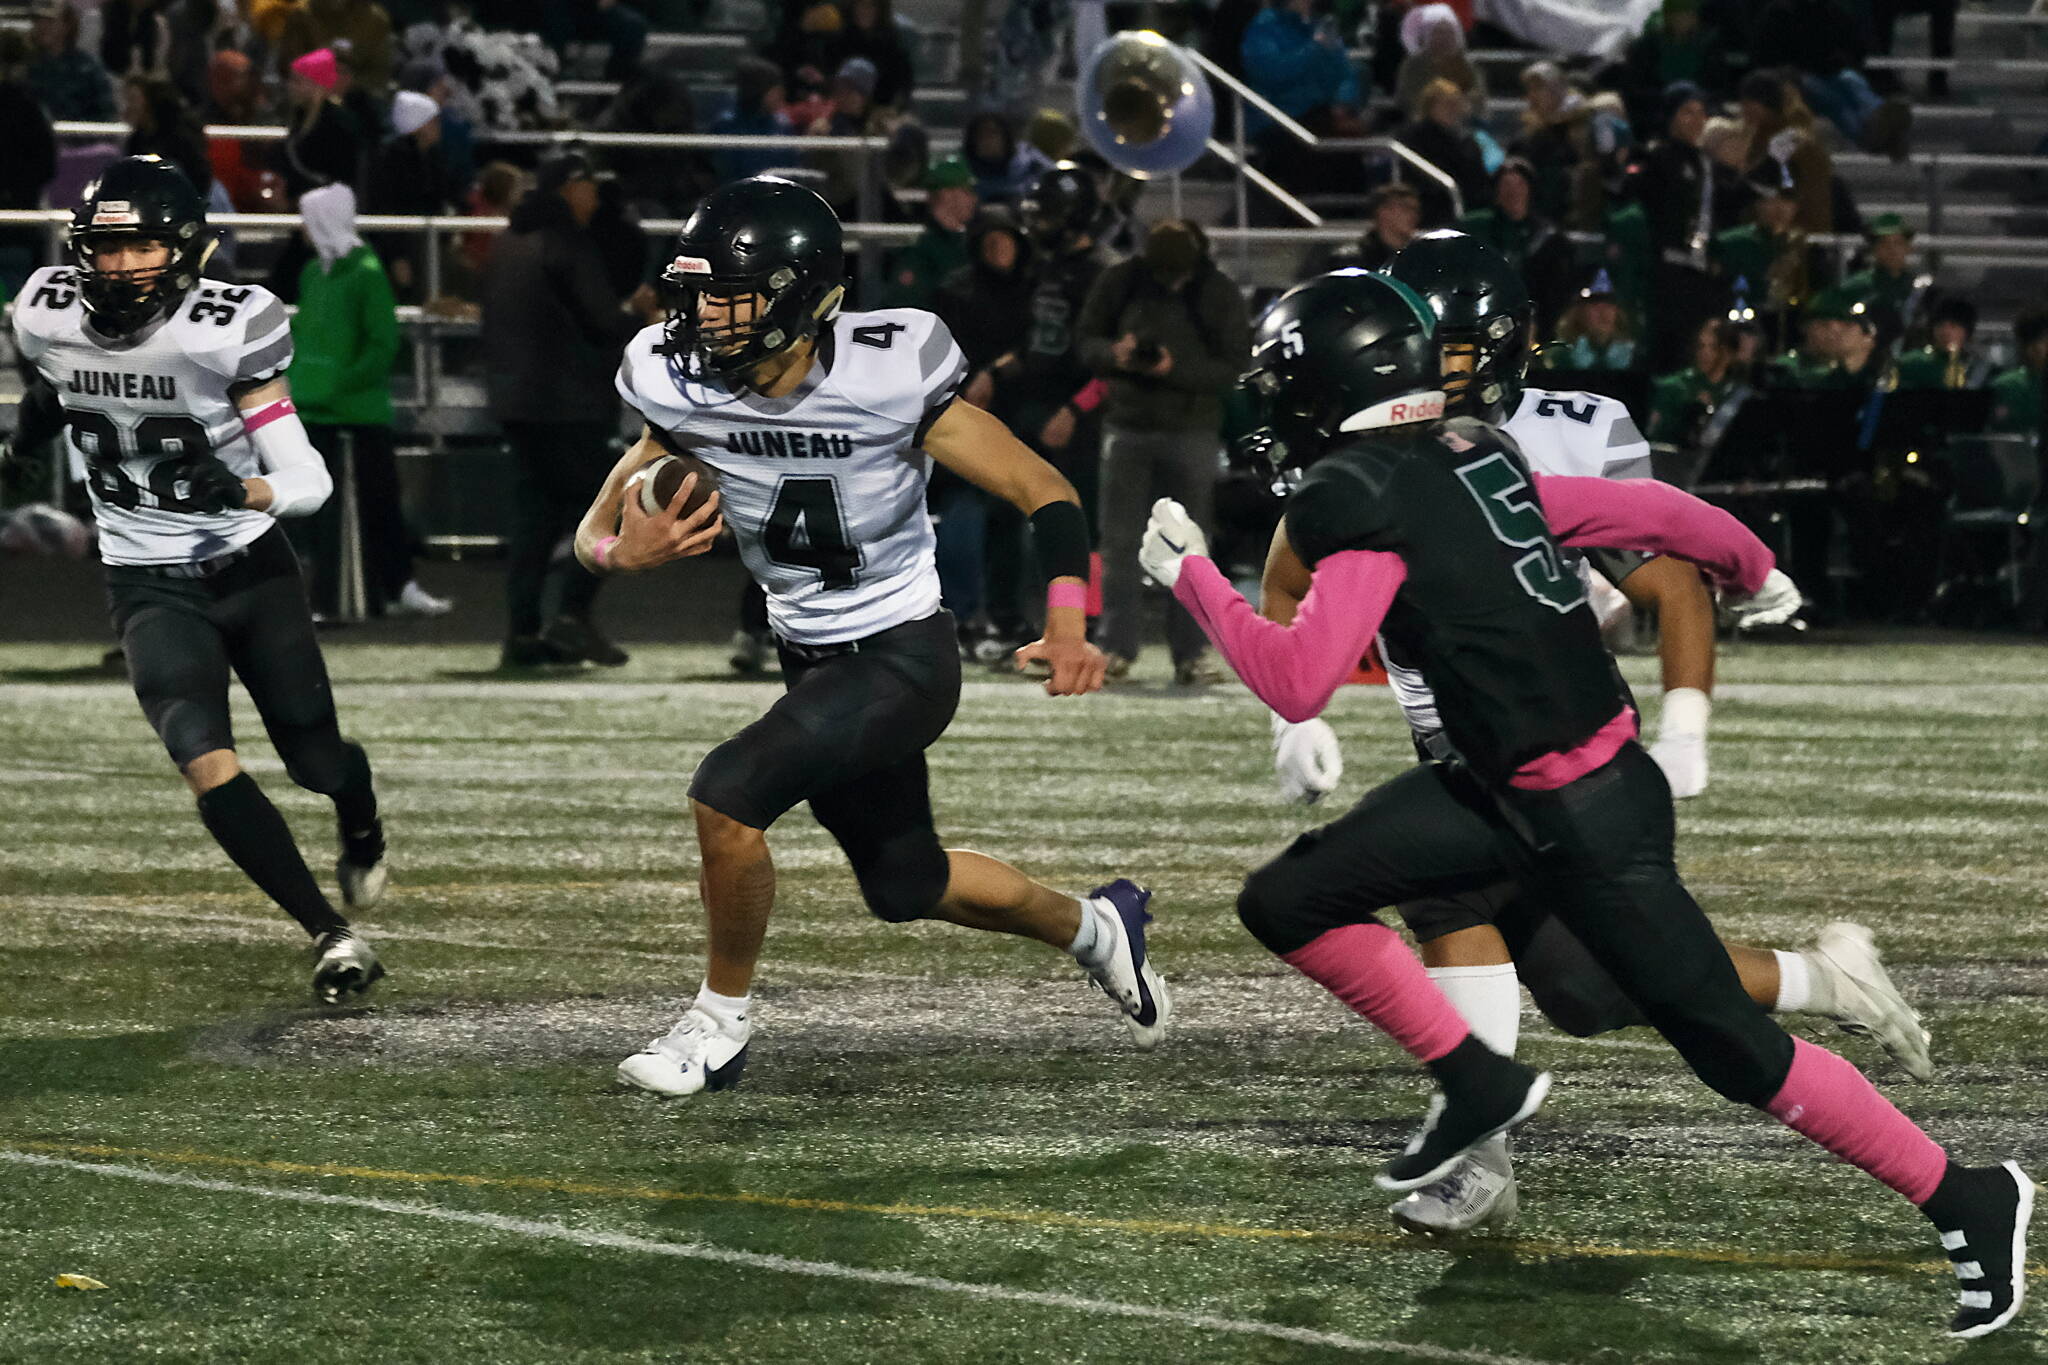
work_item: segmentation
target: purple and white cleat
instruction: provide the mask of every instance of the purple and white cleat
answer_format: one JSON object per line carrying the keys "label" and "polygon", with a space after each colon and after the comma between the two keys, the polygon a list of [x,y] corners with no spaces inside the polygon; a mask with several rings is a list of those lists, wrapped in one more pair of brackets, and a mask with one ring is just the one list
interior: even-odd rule
{"label": "purple and white cleat", "polygon": [[1171,998],[1165,983],[1148,960],[1144,928],[1152,919],[1146,908],[1153,893],[1128,879],[1119,879],[1094,890],[1085,904],[1089,913],[1098,915],[1099,942],[1106,946],[1097,960],[1082,963],[1094,983],[1117,1004],[1139,1049],[1150,1051],[1164,1040],[1172,1015]]}

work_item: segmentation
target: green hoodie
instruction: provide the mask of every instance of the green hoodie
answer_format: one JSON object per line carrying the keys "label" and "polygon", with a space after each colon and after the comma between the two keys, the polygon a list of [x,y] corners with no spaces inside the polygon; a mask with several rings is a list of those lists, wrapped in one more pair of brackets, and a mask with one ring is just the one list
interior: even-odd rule
{"label": "green hoodie", "polygon": [[380,261],[367,246],[358,246],[327,268],[316,258],[305,265],[300,276],[298,310],[291,324],[295,355],[288,372],[294,405],[308,424],[386,426],[392,424],[391,375],[399,344],[395,298]]}

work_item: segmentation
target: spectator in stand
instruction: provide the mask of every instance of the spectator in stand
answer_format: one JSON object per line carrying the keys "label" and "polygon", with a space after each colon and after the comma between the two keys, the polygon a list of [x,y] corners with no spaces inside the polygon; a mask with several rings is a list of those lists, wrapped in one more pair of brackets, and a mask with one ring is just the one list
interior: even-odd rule
{"label": "spectator in stand", "polygon": [[[394,132],[373,152],[367,179],[368,211],[374,214],[436,216],[453,213],[459,199],[440,155],[440,109],[428,95],[403,90],[394,97],[389,120]],[[380,234],[373,243],[397,296],[409,304],[428,299],[426,238],[420,233]]]}
{"label": "spectator in stand", "polygon": [[931,309],[944,281],[969,263],[968,228],[978,208],[973,176],[962,158],[954,156],[935,164],[926,175],[925,227],[915,241],[892,254],[887,265],[887,281],[880,306]]}
{"label": "spectator in stand", "polygon": [[[1452,177],[1463,200],[1463,209],[1467,215],[1485,209],[1494,202],[1494,180],[1486,171],[1485,158],[1468,125],[1471,106],[1466,96],[1451,81],[1438,79],[1426,85],[1418,99],[1413,118],[1398,131],[1398,139],[1422,157]],[[1403,180],[1414,186],[1421,197],[1423,227],[1428,228],[1447,226],[1455,216],[1452,198],[1434,178],[1426,178],[1403,161],[1400,171]]]}
{"label": "spectator in stand", "polygon": [[2019,364],[1999,374],[1992,382],[1993,406],[1988,430],[2037,437],[2042,432],[2043,384],[2048,381],[2048,310],[2037,306],[2021,312],[2012,324]]}
{"label": "spectator in stand", "polygon": [[[783,73],[774,63],[761,58],[743,57],[736,66],[734,106],[711,127],[711,133],[725,135],[779,135],[792,131],[784,118],[785,90]],[[745,178],[791,162],[795,149],[720,149],[713,152],[712,163],[720,183]]]}
{"label": "spectator in stand", "polygon": [[1775,351],[1789,343],[1794,317],[1826,280],[1823,260],[1797,224],[1798,192],[1775,162],[1752,183],[1753,222],[1715,235],[1709,254],[1737,313],[1751,313],[1765,335],[1767,348]]}
{"label": "spectator in stand", "polygon": [[[861,137],[879,132],[880,114],[871,101],[877,74],[873,64],[861,57],[850,58],[835,72],[830,88],[831,101],[827,113],[810,124],[806,131],[815,136]],[[861,180],[869,164],[867,156],[856,150],[834,151],[806,155],[806,163],[823,170],[827,179],[818,190],[842,220],[857,218]]]}
{"label": "spectator in stand", "polygon": [[1028,142],[1020,143],[1009,120],[999,111],[985,110],[970,116],[963,131],[962,155],[974,177],[976,194],[983,203],[1008,203],[1021,198],[1054,163],[1051,159]]}
{"label": "spectator in stand", "polygon": [[[1360,113],[1360,83],[1332,17],[1316,18],[1316,0],[1277,0],[1246,27],[1242,50],[1246,84],[1271,104],[1319,137],[1360,137],[1368,131]],[[1256,140],[1266,174],[1294,194],[1342,192],[1363,188],[1362,162],[1356,155],[1321,153],[1308,147],[1256,106],[1246,107],[1246,134]]]}
{"label": "spectator in stand", "polygon": [[[0,209],[35,209],[41,207],[43,192],[57,172],[56,145],[50,121],[25,76],[31,48],[19,32],[0,30],[0,127],[6,130],[5,144],[0,144]],[[0,229],[0,290],[11,296],[42,259],[44,236],[35,227]]]}
{"label": "spectator in stand", "polygon": [[460,193],[466,194],[476,178],[476,105],[466,88],[451,78],[445,66],[437,59],[412,59],[404,65],[399,74],[399,89],[425,95],[439,108],[440,139],[438,150],[450,180]]}
{"label": "spectator in stand", "polygon": [[795,107],[814,99],[823,100],[830,74],[837,69],[836,46],[845,20],[837,0],[782,0],[781,14],[775,35],[765,48],[763,54],[779,68],[786,100]]}
{"label": "spectator in stand", "polygon": [[[1960,0],[1871,0],[1873,47],[1876,54],[1889,57],[1893,54],[1895,24],[1900,13],[1919,12],[1928,14],[1930,56],[1938,60],[1953,59],[1955,52],[1955,36]],[[1943,68],[1935,68],[1929,71],[1926,83],[1926,95],[1930,100],[1944,101],[1950,98],[1949,72]]]}
{"label": "spectator in stand", "polygon": [[1832,161],[1794,81],[1777,71],[1754,71],[1741,82],[1738,93],[1742,121],[1748,133],[1747,170],[1749,180],[1776,182],[1789,176],[1798,208],[1795,224],[1808,234],[1834,231],[1834,181]]}
{"label": "spectator in stand", "polygon": [[[1160,496],[1176,498],[1200,527],[1210,528],[1221,462],[1220,437],[1224,396],[1250,361],[1250,327],[1241,290],[1211,261],[1204,234],[1191,222],[1167,219],[1152,226],[1140,256],[1111,266],[1097,277],[1084,304],[1078,327],[1081,359],[1107,383],[1098,512],[1103,612],[1098,634],[1110,679],[1126,676],[1141,648],[1139,546],[1153,500]],[[1176,683],[1193,686],[1221,681],[1222,673],[1208,656],[1203,630],[1179,604],[1169,601],[1167,634]]]}
{"label": "spectator in stand", "polygon": [[1641,34],[1628,45],[1625,60],[1625,77],[1635,115],[1644,120],[1675,83],[1687,83],[1705,95],[1726,94],[1733,84],[1722,30],[1702,19],[1698,0],[1665,0],[1658,12],[1650,15]]}
{"label": "spectator in stand", "polygon": [[1358,239],[1309,251],[1298,279],[1304,280],[1335,269],[1354,268],[1381,272],[1421,229],[1421,198],[1412,186],[1396,181],[1378,188],[1368,204],[1369,227]]}
{"label": "spectator in stand", "polygon": [[860,58],[870,62],[878,74],[871,98],[875,104],[899,110],[909,107],[914,85],[914,71],[888,0],[850,0],[843,6],[844,24],[832,48],[836,68],[842,68],[847,59]]}
{"label": "spectator in stand", "polygon": [[154,155],[178,165],[203,198],[209,194],[213,180],[206,139],[200,121],[168,80],[130,75],[122,83],[122,116],[132,130],[123,145],[124,156]]}
{"label": "spectator in stand", "polygon": [[1535,213],[1533,203],[1535,172],[1526,162],[1510,157],[1493,179],[1492,206],[1467,214],[1457,226],[1507,258],[1522,274],[1529,288],[1536,312],[1536,336],[1554,335],[1560,316],[1574,294],[1574,259],[1570,240],[1556,225]]}
{"label": "spectator in stand", "polygon": [[[516,166],[504,161],[491,161],[480,170],[467,196],[466,214],[476,217],[508,217],[527,189],[525,174]],[[460,262],[472,277],[472,283],[481,281],[501,233],[491,230],[467,232],[461,236],[458,252]],[[475,297],[473,290],[464,297]]]}
{"label": "spectator in stand", "polygon": [[79,14],[71,0],[40,0],[33,8],[30,35],[36,53],[27,70],[27,81],[51,120],[109,122],[117,117],[112,82],[104,65],[91,53],[79,47]]}
{"label": "spectator in stand", "polygon": [[[516,205],[510,227],[494,251],[484,282],[482,336],[491,411],[503,429],[514,460],[514,510],[507,574],[508,630],[501,667],[588,661],[609,667],[625,663],[628,655],[600,633],[590,619],[601,582],[570,555],[555,553],[600,488],[611,466],[619,415],[613,381],[622,345],[659,314],[649,290],[634,296],[635,313],[621,306],[608,279],[605,260],[587,229],[598,209],[599,191],[589,160],[571,151],[542,164],[533,189]],[[548,597],[555,599],[551,621],[544,612]]]}
{"label": "spectator in stand", "polygon": [[[961,393],[966,400],[990,412],[1001,409],[990,367],[1024,348],[1030,326],[1031,279],[1024,236],[1007,205],[983,205],[968,227],[968,262],[946,278],[930,306],[944,320],[966,358],[971,378]],[[958,621],[962,657],[986,664],[997,662],[1009,636],[999,636],[984,612],[991,499],[979,488],[940,466],[933,468],[929,496],[934,516],[943,604]]]}
{"label": "spectator in stand", "polygon": [[[413,577],[412,540],[404,525],[392,433],[391,376],[400,341],[394,297],[378,259],[357,233],[355,196],[349,186],[338,184],[308,190],[299,205],[314,257],[303,266],[292,325],[294,354],[289,374],[294,400],[313,444],[322,454],[338,488],[352,456],[362,544],[365,603],[370,614],[438,616],[450,611],[453,603],[427,593]],[[311,593],[315,610],[332,616],[338,605],[341,497],[333,497],[316,514],[292,523],[311,564]]]}
{"label": "spectator in stand", "polygon": [[1946,297],[1936,304],[1930,314],[1929,344],[1902,352],[1896,362],[1901,390],[1971,390],[1985,387],[1990,378],[1989,360],[1970,348],[1979,319],[1975,306],[1963,297]]}
{"label": "spectator in stand", "polygon": [[101,7],[101,58],[107,70],[118,76],[142,75],[168,78],[188,101],[196,105],[204,101],[206,69],[221,16],[215,0],[107,0]]}
{"label": "spectator in stand", "polygon": [[337,57],[329,48],[303,54],[292,62],[287,90],[291,111],[289,129],[283,144],[283,174],[287,192],[294,202],[307,190],[331,183],[354,184],[360,177],[364,151],[364,133],[333,95],[339,81]]}
{"label": "spectator in stand", "polygon": [[1526,67],[1521,77],[1525,103],[1520,116],[1520,133],[1507,150],[1530,165],[1535,173],[1535,211],[1549,221],[1566,222],[1572,207],[1574,182],[1588,146],[1584,128],[1592,112],[1583,94],[1571,87],[1555,62],[1543,60]]}
{"label": "spectator in stand", "polygon": [[[718,183],[708,160],[700,151],[669,148],[636,148],[621,146],[608,149],[608,161],[617,176],[626,201],[648,216],[680,216]],[[598,131],[677,135],[697,132],[693,98],[686,73],[673,67],[650,64],[631,76],[593,126]]]}
{"label": "spectator in stand", "polygon": [[280,59],[289,66],[308,53],[324,49],[339,51],[345,47],[358,82],[373,99],[386,95],[392,89],[395,55],[392,25],[382,6],[373,0],[306,0],[289,11],[277,45]]}
{"label": "spectator in stand", "polygon": [[1897,213],[1885,213],[1872,218],[1865,229],[1870,252],[1868,267],[1842,281],[1841,287],[1849,296],[1866,304],[1877,332],[1879,346],[1889,351],[1904,337],[1915,332],[1925,321],[1919,314],[1932,288],[1933,276],[1914,272],[1911,262],[1914,235]]}
{"label": "spectator in stand", "polygon": [[1744,379],[1737,362],[1741,341],[1735,324],[1724,318],[1711,318],[1702,323],[1695,334],[1692,366],[1655,379],[1652,390],[1650,412],[1645,434],[1649,442],[1694,450],[1711,418],[1728,402]]}
{"label": "spectator in stand", "polygon": [[1436,79],[1448,80],[1472,101],[1484,99],[1484,86],[1476,68],[1467,55],[1464,29],[1449,4],[1429,3],[1412,6],[1400,22],[1400,36],[1405,55],[1400,64],[1394,87],[1394,102],[1403,110],[1413,109],[1424,88]]}
{"label": "spectator in stand", "polygon": [[1691,82],[1679,81],[1663,91],[1663,136],[1644,148],[1629,172],[1633,196],[1645,216],[1653,259],[1651,277],[1656,306],[1651,318],[1650,357],[1654,369],[1669,370],[1678,365],[1696,342],[1701,322],[1724,306],[1723,292],[1710,272],[1709,248],[1726,204],[1738,183],[1737,174],[1702,150],[1708,112],[1702,90]]}
{"label": "spectator in stand", "polygon": [[539,28],[543,40],[561,57],[570,42],[602,42],[608,47],[603,78],[613,81],[627,81],[639,67],[647,44],[650,22],[636,5],[618,0],[542,0]]}
{"label": "spectator in stand", "polygon": [[361,133],[366,151],[373,149],[389,135],[389,95],[377,95],[361,81],[349,46],[344,42],[334,49],[336,60],[336,83],[333,93],[335,99],[355,122]]}
{"label": "spectator in stand", "polygon": [[1807,105],[1838,128],[1852,142],[1866,150],[1903,158],[1911,125],[1911,108],[1904,100],[1879,98],[1861,73],[1863,28],[1842,0],[1767,0],[1757,15],[1753,31],[1752,54],[1758,61],[1792,67]]}
{"label": "spectator in stand", "polygon": [[1634,328],[1618,300],[1608,272],[1602,268],[1579,292],[1578,298],[1559,323],[1557,340],[1542,349],[1542,365],[1552,369],[1583,371],[1629,371],[1643,368],[1644,355],[1635,340]]}
{"label": "spectator in stand", "polygon": [[1712,229],[1717,232],[1749,222],[1752,216],[1754,192],[1746,178],[1748,167],[1749,130],[1738,117],[1716,116],[1705,121],[1700,140],[1700,148],[1716,166],[1716,194]]}

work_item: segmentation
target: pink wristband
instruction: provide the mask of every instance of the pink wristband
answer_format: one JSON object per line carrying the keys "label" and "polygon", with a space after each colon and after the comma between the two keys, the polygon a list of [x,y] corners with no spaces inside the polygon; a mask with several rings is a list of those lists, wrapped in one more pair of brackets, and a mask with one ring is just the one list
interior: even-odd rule
{"label": "pink wristband", "polygon": [[593,547],[592,558],[600,568],[608,569],[607,556],[612,547],[616,544],[620,537],[616,535],[600,538]]}
{"label": "pink wristband", "polygon": [[1085,584],[1073,582],[1053,582],[1047,586],[1047,605],[1049,609],[1066,608],[1085,610],[1087,597]]}
{"label": "pink wristband", "polygon": [[1078,413],[1087,414],[1100,405],[1107,393],[1107,383],[1098,377],[1079,390],[1070,402]]}

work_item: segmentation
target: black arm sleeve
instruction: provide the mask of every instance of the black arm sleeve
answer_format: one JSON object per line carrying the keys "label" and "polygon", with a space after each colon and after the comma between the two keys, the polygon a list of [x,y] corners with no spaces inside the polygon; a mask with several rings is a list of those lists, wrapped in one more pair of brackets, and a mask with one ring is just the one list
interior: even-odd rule
{"label": "black arm sleeve", "polygon": [[39,375],[31,379],[18,405],[13,443],[17,449],[25,449],[42,444],[58,435],[66,424],[61,402],[54,387]]}
{"label": "black arm sleeve", "polygon": [[1048,580],[1064,577],[1074,577],[1086,581],[1090,576],[1090,544],[1086,519],[1079,505],[1063,501],[1055,501],[1042,506],[1030,515],[1033,537],[1039,560]]}

